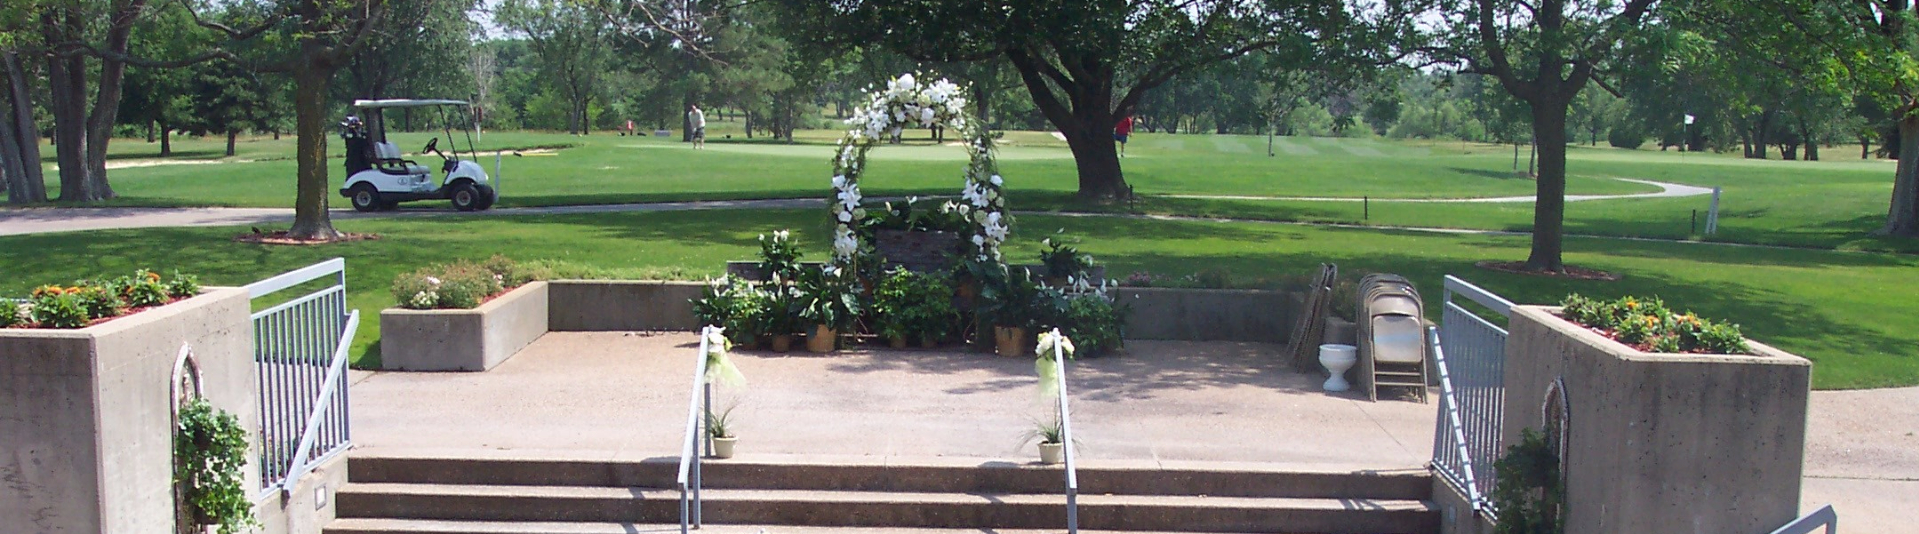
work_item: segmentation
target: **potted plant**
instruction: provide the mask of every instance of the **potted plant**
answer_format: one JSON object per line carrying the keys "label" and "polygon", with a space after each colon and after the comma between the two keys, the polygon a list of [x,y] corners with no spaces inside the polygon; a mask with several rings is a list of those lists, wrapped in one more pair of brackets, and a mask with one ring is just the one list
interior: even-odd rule
{"label": "potted plant", "polygon": [[943,277],[898,269],[886,274],[875,291],[873,305],[875,328],[878,334],[887,339],[893,348],[905,348],[910,341],[917,341],[930,348],[946,335],[947,330],[957,316],[957,310],[951,301],[952,290]]}
{"label": "potted plant", "polygon": [[799,259],[802,255],[795,240],[791,236],[789,230],[779,230],[770,234],[762,234],[758,237],[761,248],[761,259],[757,266],[761,275],[767,279],[778,277],[788,280],[794,280],[800,273]]}
{"label": "potted plant", "polygon": [[801,277],[797,286],[799,315],[802,320],[802,325],[808,327],[807,349],[811,352],[822,353],[835,351],[837,347],[838,333],[851,325],[862,309],[855,280],[843,269],[829,265],[817,271],[806,271]]}
{"label": "potted plant", "polygon": [[706,415],[708,433],[712,441],[712,448],[711,453],[714,458],[724,459],[733,458],[738,439],[730,426],[730,415],[735,407],[730,407],[716,413],[709,409]]}
{"label": "potted plant", "polygon": [[1129,305],[1116,304],[1104,291],[1086,291],[1064,296],[1058,315],[1054,323],[1064,334],[1077,341],[1086,357],[1098,357],[1124,347],[1127,317],[1131,310]]}
{"label": "potted plant", "polygon": [[744,280],[732,277],[724,277],[711,281],[702,292],[702,297],[692,302],[694,315],[702,325],[718,326],[724,328],[728,339],[741,348],[752,349],[758,344],[758,340],[767,330],[766,322],[769,317],[769,294],[760,290]]}
{"label": "potted plant", "polygon": [[1058,290],[1040,286],[1027,269],[1014,267],[1000,270],[1003,275],[989,275],[982,283],[979,308],[981,316],[994,327],[994,340],[997,352],[1004,356],[1026,356],[1031,332],[1042,320],[1055,315],[1063,296]]}
{"label": "potted plant", "polygon": [[761,334],[768,338],[769,346],[774,352],[783,353],[790,351],[795,334],[799,331],[798,309],[799,303],[798,291],[784,277],[776,276],[768,283],[757,288],[762,302]]}
{"label": "potted plant", "polygon": [[1035,422],[1035,427],[1029,431],[1029,441],[1037,438],[1040,455],[1040,463],[1048,465],[1055,465],[1063,462],[1064,443],[1063,426],[1056,420],[1048,421],[1043,420]]}

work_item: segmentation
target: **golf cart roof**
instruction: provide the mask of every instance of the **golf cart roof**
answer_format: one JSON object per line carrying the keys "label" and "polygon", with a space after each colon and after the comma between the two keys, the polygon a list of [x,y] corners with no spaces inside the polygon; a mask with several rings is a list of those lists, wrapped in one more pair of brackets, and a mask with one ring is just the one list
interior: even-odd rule
{"label": "golf cart roof", "polygon": [[356,108],[367,109],[413,107],[448,105],[465,106],[470,104],[466,101],[456,100],[428,99],[384,99],[380,100],[357,100],[352,104]]}

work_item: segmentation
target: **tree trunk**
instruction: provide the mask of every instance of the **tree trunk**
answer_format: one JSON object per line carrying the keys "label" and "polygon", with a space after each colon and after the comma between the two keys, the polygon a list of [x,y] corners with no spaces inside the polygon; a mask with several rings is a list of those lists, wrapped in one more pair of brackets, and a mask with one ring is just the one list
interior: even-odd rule
{"label": "tree trunk", "polygon": [[309,60],[296,65],[295,82],[297,188],[295,221],[289,233],[293,237],[303,239],[330,240],[339,238],[339,234],[332,226],[328,209],[329,185],[326,155],[327,128],[326,103],[332,70]]}
{"label": "tree trunk", "polygon": [[233,157],[236,152],[236,145],[237,129],[229,128],[226,134],[226,144],[225,157]]}
{"label": "tree trunk", "polygon": [[1565,271],[1562,257],[1563,246],[1566,174],[1566,156],[1565,125],[1570,98],[1555,102],[1548,95],[1531,104],[1537,155],[1536,197],[1531,251],[1525,266],[1528,270],[1558,272]]}
{"label": "tree trunk", "polygon": [[170,139],[170,135],[171,129],[169,124],[163,121],[159,122],[161,132],[160,135],[160,141],[161,147],[159,157],[168,157],[172,155]]}
{"label": "tree trunk", "polygon": [[1866,160],[1870,159],[1870,139],[1864,136],[1859,136],[1859,140],[1861,148],[1861,159]]}
{"label": "tree trunk", "polygon": [[0,147],[0,164],[18,165],[18,172],[9,172],[8,190],[10,203],[17,204],[45,202],[47,199],[43,166],[33,108],[30,101],[31,89],[28,77],[15,52],[9,51],[0,56],[0,62],[4,62],[8,81],[0,90],[0,100],[5,100],[8,109],[0,111],[0,119],[5,119],[0,129],[12,134],[0,138],[0,144],[9,139],[13,142]]}
{"label": "tree trunk", "polygon": [[1109,128],[1088,126],[1063,131],[1075,160],[1078,173],[1078,195],[1082,200],[1123,199],[1128,190],[1121,169],[1116,146]]}
{"label": "tree trunk", "polygon": [[83,99],[86,92],[84,63],[77,57],[65,58],[55,56],[48,59],[49,100],[48,108],[54,118],[53,141],[56,152],[56,161],[61,189],[59,200],[69,202],[85,202],[97,199],[90,190],[91,182],[86,178],[85,145],[85,115]]}
{"label": "tree trunk", "polygon": [[1810,123],[1802,119],[1798,121],[1800,126],[1799,130],[1800,136],[1804,144],[1804,161],[1818,161],[1819,140],[1817,134]]}
{"label": "tree trunk", "polygon": [[1878,234],[1905,237],[1919,237],[1919,157],[1909,157],[1913,154],[1919,154],[1919,118],[1906,113],[1898,123],[1899,147],[1902,157],[1898,160],[1887,222]]}
{"label": "tree trunk", "polygon": [[[117,197],[108,180],[105,165],[107,152],[117,118],[127,65],[123,60],[106,58],[101,61],[93,107],[86,123],[86,172],[92,197],[88,200],[102,200]],[[106,34],[105,51],[123,54],[128,50],[131,30],[144,10],[145,0],[133,0],[115,10],[111,15],[111,24]]]}
{"label": "tree trunk", "polygon": [[982,125],[988,125],[992,124],[992,120],[990,116],[990,96],[987,91],[985,85],[981,83],[972,84],[973,102],[976,108],[975,112],[977,120],[981,121]]}

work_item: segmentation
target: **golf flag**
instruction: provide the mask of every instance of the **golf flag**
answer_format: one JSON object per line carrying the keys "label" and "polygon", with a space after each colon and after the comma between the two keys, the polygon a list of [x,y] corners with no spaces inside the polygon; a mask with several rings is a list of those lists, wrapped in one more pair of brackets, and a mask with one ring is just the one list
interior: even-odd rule
{"label": "golf flag", "polygon": [[1688,125],[1692,125],[1695,121],[1695,117],[1689,113],[1684,116],[1684,124]]}

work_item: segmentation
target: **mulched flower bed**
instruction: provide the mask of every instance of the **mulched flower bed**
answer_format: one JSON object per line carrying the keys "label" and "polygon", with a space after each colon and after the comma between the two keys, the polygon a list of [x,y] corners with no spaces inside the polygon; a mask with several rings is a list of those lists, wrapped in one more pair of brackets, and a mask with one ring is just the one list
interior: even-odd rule
{"label": "mulched flower bed", "polygon": [[291,237],[288,231],[283,230],[268,232],[260,232],[255,228],[255,232],[236,235],[232,240],[242,243],[276,245],[317,245],[366,240],[376,240],[380,238],[377,234],[363,233],[351,233],[341,232],[338,238],[329,240],[325,239],[307,239]]}
{"label": "mulched flower bed", "polygon": [[1620,274],[1568,265],[1564,267],[1564,272],[1527,270],[1525,262],[1479,261],[1474,266],[1484,269],[1512,274],[1595,281],[1617,281],[1622,278]]}

